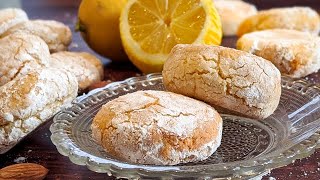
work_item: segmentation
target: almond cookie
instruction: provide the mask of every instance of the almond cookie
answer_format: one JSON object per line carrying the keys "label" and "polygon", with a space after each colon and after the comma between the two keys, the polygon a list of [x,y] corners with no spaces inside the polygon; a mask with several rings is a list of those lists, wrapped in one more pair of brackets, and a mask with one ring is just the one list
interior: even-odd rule
{"label": "almond cookie", "polygon": [[241,1],[235,0],[223,1],[219,0],[221,1],[214,1],[214,4],[221,18],[222,27],[223,33],[226,36],[231,36],[236,35],[238,28],[244,19],[257,13],[257,10],[255,6],[251,4]]}
{"label": "almond cookie", "polygon": [[200,101],[174,93],[161,91],[150,91],[139,91],[121,96],[105,104],[94,118],[92,125],[92,137],[100,144],[101,144],[107,153],[122,160],[133,163],[163,165],[172,165],[182,163],[192,162],[206,159],[215,152],[220,145],[222,133],[222,120],[219,114],[210,106]]}
{"label": "almond cookie", "polygon": [[243,21],[238,30],[238,36],[242,36],[243,34],[255,31],[270,29],[291,29],[300,31],[309,32],[316,35],[319,33],[320,27],[320,17],[316,11],[308,7],[293,7],[289,8],[276,8],[268,10],[260,11],[255,15],[250,17]]}
{"label": "almond cookie", "polygon": [[270,62],[262,58],[249,53],[225,47],[202,45],[178,45],[173,48],[169,57],[165,63],[163,71],[163,80],[166,88],[173,92],[189,96],[209,103],[214,106],[219,106],[242,114],[249,117],[260,119],[264,119],[273,113],[277,107],[280,99],[281,89],[281,76],[279,70]]}
{"label": "almond cookie", "polygon": [[4,37],[11,34],[18,32],[22,32],[35,35],[41,37],[47,44],[51,53],[68,50],[67,49],[70,44],[72,39],[72,35],[71,31],[69,27],[60,22],[55,21],[51,20],[30,20],[12,27],[2,34],[0,37]]}
{"label": "almond cookie", "polygon": [[100,82],[103,78],[104,77],[103,66],[100,60],[94,56],[88,53],[84,52],[59,52],[51,55],[50,64],[51,67],[60,68],[58,69],[63,69],[70,72],[76,76],[78,81],[79,87],[80,90],[84,90],[86,89],[91,85],[95,83]]}
{"label": "almond cookie", "polygon": [[78,85],[75,77],[70,73],[66,71],[53,68],[46,68],[39,70],[30,72],[25,75],[18,77],[1,87],[0,88],[0,147],[3,145],[8,145],[16,142],[33,130],[43,122],[55,114],[63,107],[70,104],[72,100],[76,98]]}
{"label": "almond cookie", "polygon": [[295,78],[303,77],[312,73],[317,72],[320,68],[320,38],[311,34],[307,32],[303,32],[294,30],[278,29],[268,30],[249,33],[244,35],[238,40],[237,45],[237,49],[243,50],[264,58],[271,61],[281,72]]}
{"label": "almond cookie", "polygon": [[46,43],[40,38],[36,36],[23,33],[17,33],[5,37],[5,38],[0,39],[0,87],[16,77],[20,75],[23,75],[27,73],[31,70],[42,68],[48,66],[50,55],[48,47]]}
{"label": "almond cookie", "polygon": [[21,9],[13,8],[6,8],[8,9],[4,9],[0,10],[0,35],[7,31],[10,28],[18,24],[23,22],[28,21],[28,17],[26,13]]}

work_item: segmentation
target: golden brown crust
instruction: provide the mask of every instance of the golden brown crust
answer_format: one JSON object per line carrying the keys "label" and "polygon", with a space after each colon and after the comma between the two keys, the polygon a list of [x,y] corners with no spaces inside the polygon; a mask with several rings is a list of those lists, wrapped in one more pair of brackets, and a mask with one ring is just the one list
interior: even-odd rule
{"label": "golden brown crust", "polygon": [[238,28],[242,22],[244,20],[250,16],[254,15],[258,12],[255,6],[251,4],[241,1],[235,0],[223,1],[225,0],[221,1],[214,1],[214,4],[221,18],[222,27],[223,33],[226,36],[231,36],[236,35]]}
{"label": "golden brown crust", "polygon": [[52,54],[51,57],[50,62],[50,66],[56,68],[63,69],[70,72],[76,76],[78,80],[79,88],[81,90],[87,89],[89,86],[102,80],[104,75],[103,70],[103,66],[100,60],[94,56],[88,53],[84,52],[69,52],[63,51],[65,52],[60,52]]}
{"label": "golden brown crust", "polygon": [[95,66],[98,71],[100,75],[100,78],[103,79],[104,77],[104,68],[100,60],[95,56],[89,53],[85,52],[77,52],[79,56],[80,56],[85,59],[91,64]]}
{"label": "golden brown crust", "polygon": [[38,36],[44,40],[47,44],[51,53],[68,50],[67,49],[71,42],[72,38],[72,34],[70,28],[62,23],[57,21],[49,20],[31,20],[16,25],[12,27],[2,34],[0,37],[4,37],[11,34],[19,32],[31,34]]}
{"label": "golden brown crust", "polygon": [[242,36],[242,35],[250,32],[263,30],[270,29],[291,29],[300,31],[309,32],[316,35],[319,34],[320,28],[320,17],[316,11],[308,7],[293,7],[289,8],[275,8],[258,12],[258,14],[252,16],[243,21],[238,30],[238,36]]}
{"label": "golden brown crust", "polygon": [[280,99],[281,89],[281,78],[279,70],[271,63],[264,59],[245,52],[223,47],[203,45],[176,45],[173,49],[166,62],[162,73],[165,86],[170,91],[199,99],[209,103],[215,106],[220,106],[240,113],[253,118],[264,119],[273,113],[277,107]]}
{"label": "golden brown crust", "polygon": [[292,30],[280,29],[276,29],[272,30],[268,30],[255,32],[246,34],[239,39],[237,43],[237,48],[244,51],[249,52],[256,55],[264,58],[271,61],[281,72],[295,78],[303,77],[314,72],[317,72],[320,68],[320,38],[309,33]]}
{"label": "golden brown crust", "polygon": [[0,86],[1,86],[21,75],[25,75],[27,73],[31,70],[39,69],[48,66],[48,62],[50,55],[48,47],[44,41],[40,38],[36,36],[23,33],[17,33],[8,36],[4,38],[0,39],[0,65],[1,63],[0,70]]}
{"label": "golden brown crust", "polygon": [[12,27],[20,23],[22,23],[28,21],[28,17],[26,13],[21,9],[15,8],[8,8],[0,10],[0,35],[2,34]]}
{"label": "golden brown crust", "polygon": [[189,162],[206,159],[213,153],[220,144],[222,131],[222,120],[218,113],[210,106],[202,102],[180,95],[169,92],[157,91],[140,91],[125,95],[111,101],[104,105],[93,120],[92,128],[93,138],[110,154],[123,160],[135,163],[150,164],[175,164]]}
{"label": "golden brown crust", "polygon": [[51,117],[63,107],[70,104],[77,94],[77,82],[75,77],[68,72],[53,68],[45,68],[37,71],[32,71],[9,82],[0,88],[0,142],[0,146],[16,142],[30,132],[47,119]]}

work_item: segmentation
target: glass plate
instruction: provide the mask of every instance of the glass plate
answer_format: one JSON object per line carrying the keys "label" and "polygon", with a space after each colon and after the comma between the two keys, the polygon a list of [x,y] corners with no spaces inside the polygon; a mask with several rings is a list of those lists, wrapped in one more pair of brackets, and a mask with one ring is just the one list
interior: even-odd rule
{"label": "glass plate", "polygon": [[213,178],[231,178],[235,179],[250,178],[260,176],[271,169],[289,164],[296,159],[306,157],[313,153],[315,149],[320,143],[320,133],[316,131],[320,128],[320,87],[309,84],[302,80],[293,80],[287,77],[282,77],[282,93],[280,103],[275,113],[268,118],[262,121],[242,117],[233,114],[220,108],[217,108],[224,120],[222,144],[214,154],[206,160],[193,163],[181,164],[173,166],[160,166],[133,164],[117,160],[107,154],[100,145],[96,144],[91,137],[91,133],[90,126],[93,118],[103,104],[115,98],[128,93],[140,90],[165,90],[163,83],[161,74],[152,74],[142,77],[134,77],[121,82],[117,82],[110,84],[103,88],[97,89],[86,95],[79,97],[73,106],[57,114],[54,118],[54,122],[49,129],[52,132],[51,139],[61,154],[69,157],[72,162],[79,165],[86,165],[90,170],[115,176],[119,178],[127,178],[132,179],[141,178],[172,179],[189,177],[202,179]]}

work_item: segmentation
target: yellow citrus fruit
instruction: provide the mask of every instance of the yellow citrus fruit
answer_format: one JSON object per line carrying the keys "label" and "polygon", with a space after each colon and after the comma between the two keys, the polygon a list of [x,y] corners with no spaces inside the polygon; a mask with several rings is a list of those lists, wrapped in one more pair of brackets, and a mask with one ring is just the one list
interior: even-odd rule
{"label": "yellow citrus fruit", "polygon": [[161,71],[164,63],[173,46],[177,44],[190,44],[194,43],[199,44],[205,44],[218,45],[221,43],[222,33],[220,18],[215,8],[214,8],[212,0],[129,0],[122,12],[120,19],[120,32],[123,45],[130,60],[142,71],[146,73],[153,72],[157,72]]}
{"label": "yellow citrus fruit", "polygon": [[128,0],[82,0],[79,8],[78,15],[79,20],[76,29],[80,31],[82,36],[89,46],[91,48],[98,53],[113,60],[119,61],[128,59],[123,49],[120,37],[119,24],[119,19],[121,12],[127,1]]}

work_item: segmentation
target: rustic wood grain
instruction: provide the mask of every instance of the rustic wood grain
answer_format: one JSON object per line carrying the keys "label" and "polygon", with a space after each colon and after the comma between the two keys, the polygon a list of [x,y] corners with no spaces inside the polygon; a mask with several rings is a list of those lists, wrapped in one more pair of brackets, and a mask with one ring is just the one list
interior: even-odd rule
{"label": "rustic wood grain", "polygon": [[[0,168],[13,164],[16,159],[21,157],[25,158],[25,162],[38,163],[49,169],[47,179],[116,179],[113,177],[109,177],[105,174],[94,173],[83,166],[79,166],[74,164],[67,158],[58,153],[55,147],[50,140],[50,136],[49,127],[53,120],[50,120],[36,131],[22,141],[21,143],[4,155],[0,155]],[[80,0],[21,0],[21,7],[26,10],[30,18],[54,19],[64,22],[73,29],[76,21],[77,10]],[[315,180],[320,179],[320,148],[314,154],[307,158],[303,159],[284,167],[272,170],[270,174],[262,178],[265,180],[271,179],[288,180],[302,179]],[[130,63],[112,63],[107,59],[99,56],[105,65],[105,80],[116,81],[122,80],[134,76],[138,76],[142,74]],[[320,10],[320,0],[288,0],[284,1],[274,0],[250,0],[261,9],[266,9],[272,7],[278,7],[298,5],[308,5]],[[93,53],[86,45],[78,34],[74,32],[73,43],[70,50],[77,51],[87,51]],[[236,37],[225,37],[223,43],[224,46],[235,47]],[[319,72],[307,77],[308,80],[313,83],[320,83]]]}

